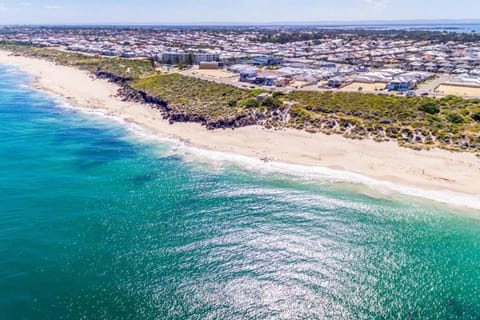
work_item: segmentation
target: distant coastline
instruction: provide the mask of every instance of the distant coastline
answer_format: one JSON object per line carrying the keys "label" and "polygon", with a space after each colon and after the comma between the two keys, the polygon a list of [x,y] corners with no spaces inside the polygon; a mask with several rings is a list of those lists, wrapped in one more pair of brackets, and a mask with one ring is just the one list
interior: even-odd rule
{"label": "distant coastline", "polygon": [[[313,21],[278,21],[256,22],[240,21],[236,22],[228,21],[209,21],[187,22],[183,21],[166,23],[164,22],[150,22],[138,23],[134,22],[92,23],[88,23],[84,24],[80,23],[41,23],[31,24],[32,27],[50,26],[63,27],[97,27],[101,28],[110,27],[162,28],[180,27],[184,28],[209,27],[250,27],[269,27],[288,26],[293,28],[306,26],[311,27],[341,28],[344,27],[396,27],[403,30],[405,27],[416,26],[425,30],[432,29],[437,29],[450,26],[454,29],[468,29],[469,26],[480,26],[480,19],[417,19],[412,20],[360,20],[356,21],[352,20]],[[0,26],[22,26],[25,24],[0,24]]]}

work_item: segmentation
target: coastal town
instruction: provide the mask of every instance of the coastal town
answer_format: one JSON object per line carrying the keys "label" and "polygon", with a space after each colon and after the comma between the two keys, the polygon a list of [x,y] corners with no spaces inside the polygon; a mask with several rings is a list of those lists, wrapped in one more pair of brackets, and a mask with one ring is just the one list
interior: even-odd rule
{"label": "coastal town", "polygon": [[314,39],[297,41],[300,37],[286,38],[288,29],[281,29],[244,27],[240,28],[147,27],[1,27],[0,32],[0,41],[32,45],[88,54],[131,59],[151,59],[167,72],[179,72],[186,75],[245,88],[265,87],[279,91],[302,90],[331,90],[403,95],[415,95],[439,97],[453,95],[469,98],[480,97],[480,43],[444,36],[445,40],[427,40],[414,34],[408,39],[398,39],[393,32],[371,32],[365,35],[355,30],[327,30],[323,33],[314,29],[300,31]]}

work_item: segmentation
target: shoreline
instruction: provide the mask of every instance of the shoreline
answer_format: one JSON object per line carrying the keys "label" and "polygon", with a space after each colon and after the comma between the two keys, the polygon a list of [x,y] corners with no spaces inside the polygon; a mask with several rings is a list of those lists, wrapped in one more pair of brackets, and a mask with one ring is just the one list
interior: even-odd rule
{"label": "shoreline", "polygon": [[244,127],[233,130],[207,130],[198,123],[177,123],[170,125],[168,120],[164,120],[160,112],[147,105],[122,101],[116,95],[118,86],[105,80],[97,79],[86,72],[69,67],[56,65],[47,61],[17,56],[10,56],[9,52],[0,51],[0,64],[16,66],[35,78],[35,87],[62,97],[73,106],[106,111],[106,115],[118,117],[142,127],[151,135],[178,140],[196,149],[242,156],[256,159],[261,162],[290,165],[327,169],[344,173],[348,175],[361,175],[369,180],[383,182],[377,185],[387,184],[396,185],[400,188],[416,189],[437,193],[448,190],[446,194],[463,194],[480,203],[480,189],[477,184],[480,179],[480,159],[472,153],[456,153],[438,149],[417,151],[398,146],[396,142],[376,142],[372,140],[351,140],[338,135],[313,134],[288,128],[280,131],[269,130],[256,126]]}

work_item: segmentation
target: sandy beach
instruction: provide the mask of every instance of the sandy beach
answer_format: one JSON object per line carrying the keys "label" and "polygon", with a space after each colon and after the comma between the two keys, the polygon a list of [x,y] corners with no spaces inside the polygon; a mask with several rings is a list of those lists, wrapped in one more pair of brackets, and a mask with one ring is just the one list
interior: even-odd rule
{"label": "sandy beach", "polygon": [[334,135],[315,134],[294,130],[273,131],[254,126],[231,130],[208,131],[198,124],[186,123],[169,124],[159,112],[145,105],[124,102],[115,97],[118,87],[106,81],[95,79],[86,72],[40,60],[16,56],[0,51],[0,64],[15,65],[36,78],[36,87],[64,97],[70,103],[75,106],[106,110],[108,114],[125,118],[127,121],[140,125],[151,133],[163,137],[179,139],[190,145],[203,149],[237,154],[284,163],[324,167],[356,173],[378,180],[391,182],[399,185],[437,191],[442,190],[467,194],[480,199],[480,158],[470,153],[455,153],[442,150],[418,151],[399,147],[395,142],[378,143],[370,140],[352,140]]}

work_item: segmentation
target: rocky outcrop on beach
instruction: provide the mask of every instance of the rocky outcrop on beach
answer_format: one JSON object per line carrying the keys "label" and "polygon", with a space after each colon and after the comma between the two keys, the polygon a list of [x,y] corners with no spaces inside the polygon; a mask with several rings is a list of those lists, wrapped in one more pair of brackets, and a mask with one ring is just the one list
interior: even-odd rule
{"label": "rocky outcrop on beach", "polygon": [[161,112],[164,118],[172,124],[176,122],[192,122],[201,124],[210,130],[221,129],[232,129],[250,125],[256,125],[268,119],[268,114],[259,112],[255,110],[250,110],[237,116],[217,119],[211,119],[202,115],[191,113],[187,113],[174,105],[170,104],[164,99],[150,95],[143,91],[132,88],[127,82],[120,81],[108,78],[113,82],[120,84],[118,95],[123,101],[127,101],[147,104]]}
{"label": "rocky outcrop on beach", "polygon": [[129,77],[122,77],[106,71],[101,71],[103,70],[99,69],[95,72],[95,76],[100,79],[105,79],[111,82],[118,84],[125,84],[131,81],[133,81],[133,78]]}
{"label": "rocky outcrop on beach", "polygon": [[443,148],[454,150],[480,150],[480,143],[477,138],[464,135],[457,137],[446,135],[439,140],[433,133],[427,130],[404,128],[395,126],[392,121],[384,121],[373,126],[349,119],[342,118],[335,115],[327,115],[313,119],[306,119],[287,110],[278,108],[274,108],[270,110],[248,109],[238,115],[222,118],[211,118],[198,114],[186,112],[180,107],[169,104],[166,100],[150,95],[143,91],[134,89],[122,79],[112,79],[116,83],[120,84],[119,95],[123,100],[149,104],[160,111],[164,117],[172,124],[176,122],[193,122],[201,124],[210,130],[223,129],[231,129],[253,125],[259,125],[269,129],[293,128],[313,133],[338,134],[351,139],[371,139],[379,142],[396,140],[400,145],[416,149],[427,149],[439,146]]}

